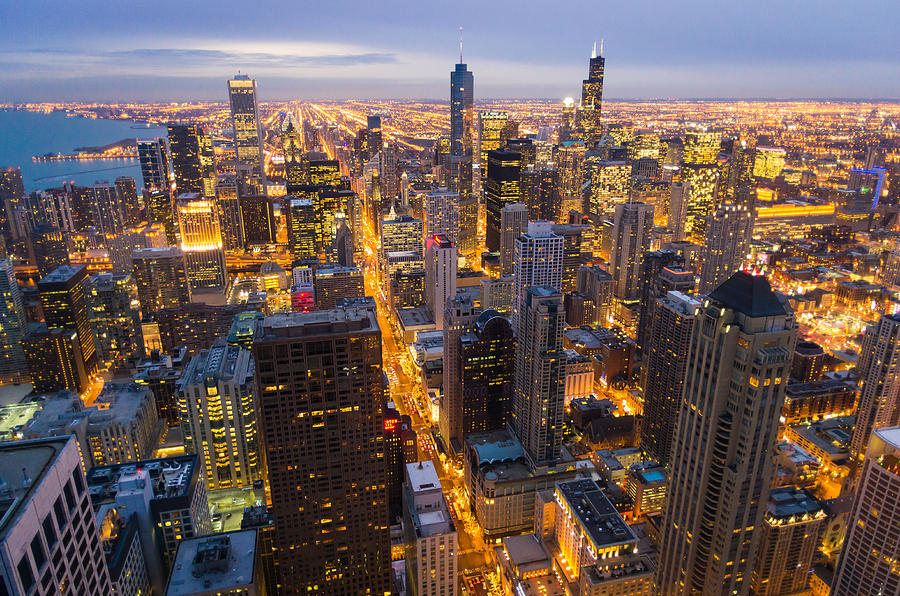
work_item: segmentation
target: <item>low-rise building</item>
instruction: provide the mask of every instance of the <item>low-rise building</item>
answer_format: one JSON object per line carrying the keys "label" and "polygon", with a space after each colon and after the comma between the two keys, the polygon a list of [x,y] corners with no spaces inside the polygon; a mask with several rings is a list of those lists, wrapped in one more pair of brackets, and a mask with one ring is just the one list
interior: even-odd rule
{"label": "low-rise building", "polygon": [[267,593],[263,574],[260,568],[258,534],[254,528],[183,540],[178,546],[165,594],[169,596],[216,596],[233,594],[243,596],[263,596]]}

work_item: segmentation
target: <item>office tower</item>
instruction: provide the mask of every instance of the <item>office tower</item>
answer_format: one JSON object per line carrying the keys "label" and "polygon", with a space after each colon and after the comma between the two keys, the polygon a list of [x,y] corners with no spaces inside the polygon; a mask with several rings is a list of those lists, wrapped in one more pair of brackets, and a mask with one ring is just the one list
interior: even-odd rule
{"label": "office tower", "polygon": [[510,203],[501,208],[500,219],[500,241],[499,245],[501,274],[505,275],[513,273],[516,240],[526,231],[528,224],[528,209],[524,203]]}
{"label": "office tower", "polygon": [[900,593],[900,571],[895,563],[900,557],[900,543],[897,539],[897,526],[900,485],[900,426],[891,426],[874,430],[868,439],[869,443],[863,459],[860,479],[847,524],[847,531],[831,589],[833,594],[887,595]]}
{"label": "office tower", "polygon": [[137,294],[136,285],[130,274],[103,273],[90,276],[86,281],[85,287],[90,322],[95,335],[102,358],[121,361],[140,353],[140,313],[137,307]]}
{"label": "office tower", "polygon": [[522,200],[529,208],[529,218],[533,220],[556,220],[560,218],[562,207],[560,188],[560,172],[554,168],[544,168],[523,172],[521,176],[521,186]]}
{"label": "office tower", "polygon": [[456,596],[458,589],[457,563],[458,549],[457,531],[433,461],[420,461],[405,465],[405,477],[403,503],[408,593],[417,596]]}
{"label": "office tower", "polygon": [[677,182],[673,181],[670,185],[669,192],[669,208],[667,220],[667,228],[672,234],[673,241],[684,241],[686,237],[685,230],[685,219],[687,211],[687,202],[689,186],[685,186],[683,182]]}
{"label": "office tower", "polygon": [[821,502],[804,489],[792,487],[779,487],[770,492],[760,539],[756,566],[752,571],[751,588],[753,595],[766,596],[801,593],[808,589],[813,561],[826,520],[826,511]]}
{"label": "office tower", "polygon": [[594,305],[594,323],[603,326],[607,326],[612,322],[613,302],[613,278],[608,272],[598,266],[584,266],[579,267],[576,291],[588,297]]}
{"label": "office tower", "polygon": [[[390,591],[390,544],[383,455],[384,395],[380,330],[374,309],[349,308],[319,312],[278,314],[259,322],[252,350],[256,368],[261,437],[267,451],[268,480],[272,497],[278,565],[282,586],[291,586],[296,593],[358,594],[370,590],[374,595]],[[332,389],[321,392],[326,381]]]}
{"label": "office tower", "polygon": [[511,425],[526,451],[537,462],[551,461],[558,457],[562,442],[564,413],[564,379],[562,375],[561,363],[565,317],[562,294],[554,287],[542,285],[532,285],[527,287],[521,304],[520,321],[517,335],[513,408],[511,414]]}
{"label": "office tower", "polygon": [[276,241],[276,227],[273,208],[271,200],[266,195],[242,195],[239,200],[239,205],[246,246],[257,246],[271,244]]}
{"label": "office tower", "polygon": [[152,139],[137,139],[137,145],[144,189],[151,190],[170,191],[168,154],[165,139],[156,138]]}
{"label": "office tower", "polygon": [[552,232],[552,222],[540,221],[538,222],[529,222],[526,232],[516,239],[514,266],[515,283],[513,297],[513,311],[512,322],[517,335],[520,328],[520,313],[527,296],[528,286],[549,286],[557,289],[561,286],[564,243],[564,239]]}
{"label": "office tower", "polygon": [[348,223],[346,218],[341,218],[337,228],[332,254],[334,261],[343,266],[349,267],[354,265],[354,240],[351,228]]}
{"label": "office tower", "polygon": [[119,194],[116,186],[112,185],[107,181],[102,181],[94,184],[91,188],[93,194],[91,210],[91,221],[99,234],[112,235],[121,232],[125,225],[124,220],[124,212]]}
{"label": "office tower", "polygon": [[767,181],[772,181],[780,175],[785,165],[785,159],[786,153],[784,149],[779,147],[764,147],[758,146],[754,149],[752,173],[753,177]]}
{"label": "office tower", "polygon": [[240,305],[230,304],[218,305],[196,302],[167,308],[152,313],[158,328],[158,335],[163,353],[170,353],[174,350],[182,348],[186,349],[186,356],[191,357],[208,348],[220,337],[231,332],[239,317],[248,311],[248,305]]}
{"label": "office tower", "polygon": [[67,182],[64,186],[70,196],[69,205],[70,203],[73,226],[75,231],[85,232],[91,227],[95,225],[94,220],[94,213],[96,210],[94,203],[95,199],[93,187],[76,186]]}
{"label": "office tower", "polygon": [[601,117],[603,82],[604,78],[605,59],[603,55],[602,43],[600,53],[597,53],[595,44],[590,60],[588,78],[583,80],[581,101],[578,114],[579,118],[579,126],[582,137],[586,145],[593,146],[599,141],[602,134],[602,121]]}
{"label": "office tower", "polygon": [[326,186],[337,190],[341,185],[341,173],[339,160],[318,159],[316,160],[310,159],[308,167],[309,172],[308,176],[309,184],[317,186]]}
{"label": "office tower", "polygon": [[459,377],[462,399],[462,434],[506,429],[512,404],[515,364],[515,341],[510,320],[494,310],[482,310],[467,332],[459,337],[460,373]]}
{"label": "office tower", "polygon": [[0,260],[0,385],[27,382],[28,378],[25,356],[20,342],[27,330],[27,326],[22,296],[11,260]]}
{"label": "office tower", "polygon": [[478,148],[476,154],[478,156],[480,164],[487,164],[487,151],[500,149],[506,139],[511,137],[505,137],[504,134],[509,130],[509,116],[507,112],[495,111],[480,111],[478,121]]}
{"label": "office tower", "polygon": [[43,278],[58,267],[69,264],[68,248],[65,236],[62,231],[48,223],[39,223],[31,230],[30,239],[39,276]]}
{"label": "office tower", "polygon": [[307,198],[295,198],[288,196],[286,202],[288,247],[295,260],[315,259],[317,255],[316,248],[316,223],[314,207],[314,200]]}
{"label": "office tower", "polygon": [[460,222],[459,205],[459,193],[449,191],[443,188],[439,188],[425,194],[423,203],[426,231],[429,236],[445,235],[452,243],[457,243],[459,239]]}
{"label": "office tower", "polygon": [[7,594],[59,593],[102,595],[110,593],[112,589],[96,521],[90,513],[91,501],[87,490],[78,446],[75,437],[65,437],[3,443],[0,447],[0,471],[5,481],[5,520],[0,548],[0,557],[4,562],[0,576],[0,592]]}
{"label": "office tower", "polygon": [[45,321],[48,329],[70,329],[76,332],[88,375],[92,375],[97,368],[98,360],[94,336],[90,326],[84,284],[87,277],[86,267],[61,266],[43,278],[38,284]]}
{"label": "office tower", "polygon": [[157,223],[163,225],[165,231],[167,242],[171,245],[177,244],[178,238],[177,224],[175,220],[171,192],[167,189],[159,189],[155,190],[145,191],[145,204],[147,205],[148,219],[153,223]]}
{"label": "office tower", "polygon": [[256,92],[256,81],[247,75],[239,74],[228,80],[228,88],[234,133],[235,161],[235,171],[239,187],[239,196],[265,194],[266,178],[263,145],[264,138],[259,119]]}
{"label": "office tower", "polygon": [[644,253],[649,251],[652,239],[653,219],[653,206],[640,203],[628,203],[616,205],[612,237],[612,246],[610,260],[614,286],[614,296],[619,301],[632,301],[640,298],[640,267]]}
{"label": "office tower", "polygon": [[[312,195],[317,224],[316,233],[316,252],[327,254],[332,251],[336,232],[339,226],[339,222],[346,219],[348,215],[352,215],[353,205],[358,202],[358,197],[354,192],[347,190],[335,190],[324,188],[321,187]],[[357,222],[361,230],[362,219],[351,219],[351,221]],[[363,235],[360,230],[360,240]]]}
{"label": "office tower", "polygon": [[671,466],[673,458],[672,450],[688,363],[688,354],[695,322],[695,314],[700,305],[699,301],[678,291],[670,291],[664,296],[655,300],[652,307],[646,346],[642,347],[645,361],[642,368],[643,408],[643,420],[640,437],[640,446],[649,458],[667,467]]}
{"label": "office tower", "polygon": [[367,115],[366,140],[366,159],[369,160],[382,151],[383,145],[383,135],[381,117],[377,115]]}
{"label": "office tower", "polygon": [[168,124],[168,138],[175,184],[178,194],[191,193],[198,193],[204,197],[214,197],[216,180],[215,162],[211,139],[204,127],[196,124]]}
{"label": "office tower", "polygon": [[741,267],[748,255],[754,219],[754,211],[744,206],[732,205],[723,205],[708,216],[698,290],[699,294],[707,294],[717,287]]}
{"label": "office tower", "polygon": [[436,235],[427,239],[425,253],[425,301],[434,315],[435,329],[444,329],[444,312],[447,300],[456,295],[456,284],[458,253],[456,246],[445,235]]}
{"label": "office tower", "polygon": [[[396,523],[403,515],[403,486],[406,464],[403,439],[404,431],[410,429],[412,423],[410,416],[401,416],[396,409],[391,408],[389,403],[385,410],[384,431],[386,474],[386,483],[389,512],[389,518],[392,524]],[[419,458],[416,454],[414,461]]]}
{"label": "office tower", "polygon": [[0,166],[0,233],[8,237],[12,229],[10,219],[17,203],[25,196],[25,191],[21,175],[21,171],[19,167],[4,167]]}
{"label": "office tower", "polygon": [[898,406],[897,395],[900,390],[900,314],[883,314],[876,323],[867,327],[863,339],[857,369],[859,371],[861,387],[854,428],[850,443],[851,481],[857,479],[870,437],[874,429],[884,426],[892,425],[898,423]]}
{"label": "office tower", "polygon": [[766,496],[772,484],[774,464],[771,452],[775,444],[790,360],[797,333],[794,316],[785,298],[773,292],[765,278],[739,271],[711,293],[696,315],[678,421],[673,444],[670,488],[664,516],[657,584],[661,594],[748,594],[752,571],[758,564],[756,553],[765,513]]}
{"label": "office tower", "polygon": [[641,261],[639,280],[640,286],[640,304],[638,325],[636,339],[638,345],[642,350],[648,341],[653,306],[656,299],[664,296],[671,291],[677,291],[686,294],[693,294],[695,287],[695,277],[694,272],[683,268],[684,258],[674,251],[668,249],[645,253]]}
{"label": "office tower", "polygon": [[424,246],[424,226],[423,222],[408,215],[401,215],[391,219],[387,219],[381,222],[381,250],[384,255],[393,252],[413,252],[421,256]]}
{"label": "office tower", "polygon": [[87,389],[90,379],[77,333],[71,329],[59,329],[48,330],[46,324],[35,324],[22,337],[22,348],[34,391],[40,393],[47,393],[65,390],[79,393]]}
{"label": "office tower", "polygon": [[190,289],[187,277],[184,255],[179,248],[171,246],[162,248],[147,248],[134,251],[133,264],[133,273],[142,314],[147,316],[161,309],[180,306],[189,303],[191,298]]}
{"label": "office tower", "polygon": [[205,471],[208,490],[250,487],[263,479],[264,468],[263,459],[264,455],[259,443],[254,395],[254,367],[249,350],[219,340],[207,350],[203,350],[191,360],[177,383],[179,417],[187,453],[197,453]]}
{"label": "office tower", "polygon": [[262,569],[263,545],[257,529],[251,528],[219,533],[207,536],[184,540],[179,543],[168,579],[165,596],[210,596],[214,594],[240,594],[244,596],[263,596],[276,587],[268,588]]}
{"label": "office tower", "polygon": [[439,405],[439,429],[445,445],[452,453],[461,453],[464,442],[463,420],[464,414],[464,398],[462,386],[463,366],[461,340],[478,317],[479,312],[470,296],[461,293],[447,301],[445,307],[443,334],[444,357],[443,378],[443,391]]}
{"label": "office tower", "polygon": [[167,568],[172,565],[179,542],[211,533],[211,522],[203,473],[196,453],[174,457],[144,460],[125,464],[93,467],[87,474],[87,484],[91,497],[91,503],[95,511],[113,506],[137,515],[137,530],[154,593],[163,593]]}
{"label": "office tower", "polygon": [[329,310],[335,308],[339,298],[353,298],[365,296],[364,274],[361,268],[354,266],[346,267],[333,265],[321,265],[315,272],[313,280],[316,310]]}
{"label": "office tower", "polygon": [[719,133],[701,132],[688,132],[684,140],[683,165],[680,171],[681,181],[687,188],[683,209],[685,220],[684,232],[688,238],[697,243],[702,243],[705,239],[707,217],[715,209],[715,195],[719,172],[717,164],[719,149],[720,137]]}
{"label": "office tower", "polygon": [[489,252],[498,252],[500,248],[500,237],[502,232],[501,211],[507,204],[521,202],[520,174],[522,154],[499,149],[488,151],[487,168],[487,176],[483,184],[486,209],[486,247]]}
{"label": "office tower", "polygon": [[181,248],[184,258],[187,277],[192,291],[207,288],[224,287],[227,281],[225,257],[217,207],[214,198],[205,198],[197,193],[181,194],[176,200],[176,208],[180,228]]}
{"label": "office tower", "polygon": [[127,227],[137,226],[142,220],[141,205],[134,178],[127,176],[121,176],[116,178],[114,182],[122,210],[124,225]]}
{"label": "office tower", "polygon": [[556,166],[560,173],[561,211],[566,214],[571,211],[584,212],[584,205],[583,186],[584,182],[583,171],[583,166],[585,158],[585,147],[583,143],[575,141],[567,141],[560,144],[557,150],[556,161]]}
{"label": "office tower", "polygon": [[616,205],[624,203],[629,200],[631,184],[632,165],[625,161],[611,161],[603,159],[599,159],[597,154],[589,153],[585,157],[583,167],[584,176],[587,183],[586,193],[584,197],[584,209],[593,225],[598,226],[603,219],[613,216]]}
{"label": "office tower", "polygon": [[564,238],[562,279],[560,289],[564,293],[570,293],[575,291],[577,287],[577,277],[580,266],[584,264],[585,260],[590,260],[591,252],[588,239],[584,237],[592,231],[589,225],[564,223],[553,225],[552,232]]}
{"label": "office tower", "polygon": [[304,183],[304,176],[302,158],[302,129],[293,112],[288,111],[283,118],[281,129],[281,143],[284,160],[285,175],[284,176],[287,193],[291,194],[296,188]]}
{"label": "office tower", "polygon": [[216,187],[216,201],[218,206],[224,249],[229,250],[241,250],[245,245],[245,238],[243,221],[237,187],[237,183],[234,176],[230,175],[218,176]]}
{"label": "office tower", "polygon": [[458,156],[472,156],[473,148],[474,112],[474,81],[473,74],[467,70],[467,65],[460,61],[450,75],[450,109],[451,113],[450,154]]}

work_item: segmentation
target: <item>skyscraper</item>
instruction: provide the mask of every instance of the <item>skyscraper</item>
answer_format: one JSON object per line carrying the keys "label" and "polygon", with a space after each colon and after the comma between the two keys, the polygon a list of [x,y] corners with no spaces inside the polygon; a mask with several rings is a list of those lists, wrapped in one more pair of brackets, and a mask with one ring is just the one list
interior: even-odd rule
{"label": "skyscraper", "polygon": [[327,311],[273,315],[259,322],[252,350],[256,368],[261,437],[267,451],[268,482],[271,490],[275,528],[274,540],[281,582],[294,593],[383,594],[390,591],[390,547],[383,438],[385,413],[380,330],[374,309],[352,307]]}
{"label": "skyscraper", "polygon": [[459,198],[459,193],[450,191],[442,187],[425,194],[423,201],[423,209],[425,217],[426,233],[431,236],[444,235],[452,242],[457,243],[460,229]]}
{"label": "skyscraper", "polygon": [[682,212],[685,218],[684,232],[689,239],[699,244],[704,243],[707,219],[715,207],[716,186],[719,175],[717,161],[719,150],[720,134],[711,132],[688,132],[684,140],[683,163],[681,170],[681,181],[687,189]]}
{"label": "skyscraper", "polygon": [[272,201],[266,195],[248,195],[240,197],[239,204],[245,241],[248,246],[254,245],[259,246],[274,243],[276,239],[276,226]]}
{"label": "skyscraper", "polygon": [[696,312],[700,305],[699,301],[679,292],[671,292],[653,302],[647,345],[643,347],[644,359],[642,371],[643,405],[643,419],[640,436],[640,448],[652,459],[664,466],[670,466],[672,462],[672,450],[674,437],[677,427],[678,413],[682,406],[682,395],[688,363],[688,353],[694,327]]}
{"label": "skyscraper", "polygon": [[445,306],[443,334],[444,358],[446,363],[443,369],[443,385],[444,389],[439,405],[439,424],[440,432],[445,444],[452,453],[461,453],[464,439],[463,417],[464,413],[464,401],[462,380],[463,364],[460,339],[465,335],[478,316],[479,312],[471,298],[464,294],[459,294],[447,301]]}
{"label": "skyscraper", "polygon": [[513,296],[513,311],[512,322],[517,335],[520,328],[520,316],[528,295],[527,291],[530,286],[547,286],[559,289],[562,279],[564,239],[552,232],[552,221],[528,222],[527,231],[516,239],[514,267],[515,282]]}
{"label": "skyscraper", "polygon": [[871,434],[863,462],[859,486],[854,498],[847,526],[847,532],[837,566],[835,579],[831,588],[833,594],[887,595],[900,593],[900,571],[895,563],[900,557],[900,543],[897,539],[897,521],[900,514],[900,501],[896,498],[900,490],[900,426],[878,428]]}
{"label": "skyscraper", "polygon": [[281,142],[284,161],[286,190],[289,195],[299,186],[304,184],[304,176],[302,158],[302,129],[292,111],[285,113],[281,128]]}
{"label": "skyscraper", "polygon": [[184,255],[179,248],[171,246],[160,248],[147,248],[134,251],[133,264],[133,272],[142,314],[147,316],[161,309],[181,306],[190,302],[191,297],[189,284],[187,278]]}
{"label": "skyscraper", "polygon": [[68,247],[65,236],[62,231],[48,223],[37,223],[31,231],[30,238],[36,266],[40,277],[44,277],[58,267],[64,265],[69,265]]}
{"label": "skyscraper", "polygon": [[747,594],[756,560],[765,507],[774,472],[773,448],[775,444],[792,353],[797,333],[795,320],[786,299],[772,291],[767,280],[739,271],[711,293],[696,316],[674,444],[669,490],[664,517],[657,585],[662,595],[713,594]]}
{"label": "skyscraper", "polygon": [[724,205],[708,216],[698,291],[702,294],[707,294],[717,287],[741,267],[748,254],[753,226],[753,210],[740,205]]}
{"label": "skyscraper", "polygon": [[383,145],[383,135],[381,117],[377,115],[367,115],[366,140],[366,160],[369,160],[382,151]]}
{"label": "skyscraper", "polygon": [[92,375],[97,368],[98,360],[94,335],[90,325],[84,283],[87,277],[86,267],[61,266],[42,279],[38,284],[47,329],[70,329],[76,332],[88,375]]}
{"label": "skyscraper", "polygon": [[626,161],[613,161],[602,159],[595,153],[586,153],[583,166],[584,176],[588,183],[584,200],[584,209],[593,225],[598,227],[603,219],[611,217],[614,213],[616,205],[624,203],[629,199],[632,173],[632,165]]}
{"label": "skyscraper", "polygon": [[24,355],[20,341],[27,330],[23,300],[11,260],[0,260],[0,385],[27,382],[28,377]]}
{"label": "skyscraper", "polygon": [[204,198],[199,193],[181,194],[176,200],[176,207],[180,229],[181,247],[184,257],[188,281],[192,290],[207,288],[225,287],[227,279],[226,266],[217,206],[214,198]]}
{"label": "skyscraper", "polygon": [[122,209],[124,220],[124,226],[129,227],[137,226],[142,221],[141,204],[136,185],[135,179],[129,176],[120,176],[115,179],[115,185],[119,198]]}
{"label": "skyscraper", "polygon": [[473,151],[474,109],[474,78],[472,72],[468,71],[467,65],[460,61],[450,73],[450,116],[451,120],[450,151],[451,155],[462,156],[471,156]]}
{"label": "skyscraper", "polygon": [[216,176],[214,158],[211,140],[206,130],[202,126],[194,124],[168,124],[168,138],[175,184],[178,194],[191,193],[198,193],[205,197],[213,197],[215,192]]}
{"label": "skyscraper", "polygon": [[170,190],[168,156],[165,139],[156,138],[154,139],[137,139],[137,145],[143,181],[143,188],[149,190]]}
{"label": "skyscraper", "polygon": [[602,125],[601,114],[605,61],[602,42],[599,55],[595,43],[589,63],[589,71],[587,79],[582,81],[582,91],[581,102],[578,113],[579,127],[583,138],[587,146],[592,146],[598,142],[602,133]]}
{"label": "skyscraper", "polygon": [[236,181],[233,175],[218,176],[216,187],[216,201],[218,206],[224,246],[226,250],[238,250],[243,248],[245,244],[244,228]]}
{"label": "skyscraper", "polygon": [[447,299],[456,295],[456,283],[458,252],[456,246],[444,235],[435,235],[427,239],[425,253],[425,302],[434,314],[435,329],[444,329],[444,315]]}
{"label": "skyscraper", "polygon": [[260,125],[256,92],[256,81],[245,74],[238,74],[232,79],[228,80],[228,88],[234,133],[235,157],[235,170],[238,180],[240,195],[266,194],[266,178],[262,131]]}
{"label": "skyscraper", "polygon": [[48,330],[46,325],[38,324],[31,326],[22,339],[22,347],[30,375],[34,391],[38,393],[53,393],[65,390],[77,393],[86,390],[90,382],[78,336],[74,330],[69,328],[59,328]]}
{"label": "skyscraper", "polygon": [[487,152],[491,150],[501,149],[504,141],[504,133],[508,131],[509,120],[509,116],[507,112],[497,111],[483,111],[479,113],[478,126],[478,146],[477,155],[479,159],[479,163],[483,165],[487,164]]}
{"label": "skyscraper", "polygon": [[486,247],[489,252],[496,252],[500,250],[500,239],[502,231],[501,210],[510,203],[521,202],[520,173],[522,156],[518,153],[504,150],[488,150],[487,176],[483,184],[486,208]]}
{"label": "skyscraper", "polygon": [[524,448],[536,462],[545,462],[557,458],[562,441],[564,414],[564,379],[561,366],[565,317],[562,295],[556,288],[542,285],[528,286],[522,301],[516,352],[514,394],[511,424]]}
{"label": "skyscraper", "polygon": [[513,272],[516,240],[526,231],[528,224],[528,209],[524,203],[510,203],[502,207],[500,217],[500,243],[499,248],[501,273],[505,275]]}
{"label": "skyscraper", "polygon": [[174,217],[173,204],[170,189],[156,189],[154,190],[145,191],[145,201],[148,213],[148,219],[153,223],[158,223],[163,225],[165,231],[167,242],[171,245],[177,244],[177,224]]}
{"label": "skyscraper", "polygon": [[314,201],[308,198],[296,198],[288,196],[286,202],[288,247],[295,260],[315,259],[317,255],[316,246],[316,232],[317,228],[315,216]]}
{"label": "skyscraper", "polygon": [[509,319],[492,310],[483,310],[466,333],[459,337],[460,392],[462,396],[462,434],[505,429],[508,422],[514,390],[515,356],[515,341]]}
{"label": "skyscraper", "polygon": [[642,203],[629,203],[616,205],[612,235],[611,268],[614,284],[614,296],[619,301],[632,301],[640,298],[640,267],[644,253],[649,251],[652,238],[653,220],[653,206]]}
{"label": "skyscraper", "polygon": [[876,323],[867,327],[863,339],[857,369],[860,375],[861,386],[854,428],[850,443],[852,483],[858,476],[866,449],[874,429],[898,423],[898,393],[900,393],[900,314],[883,314]]}

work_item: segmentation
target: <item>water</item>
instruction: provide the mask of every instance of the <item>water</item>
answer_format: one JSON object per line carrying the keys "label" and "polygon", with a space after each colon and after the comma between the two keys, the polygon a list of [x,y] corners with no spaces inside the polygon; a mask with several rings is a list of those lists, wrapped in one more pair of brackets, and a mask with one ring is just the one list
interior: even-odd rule
{"label": "water", "polygon": [[130,121],[92,119],[68,117],[62,112],[48,114],[22,111],[0,110],[0,167],[20,166],[26,192],[58,186],[64,181],[73,181],[79,185],[89,185],[99,180],[113,181],[118,176],[134,176],[139,189],[142,183],[138,160],[113,160],[33,162],[31,156],[49,153],[73,153],[76,147],[101,146],[128,138],[150,138],[166,135],[166,128],[157,126],[133,128],[137,124]]}

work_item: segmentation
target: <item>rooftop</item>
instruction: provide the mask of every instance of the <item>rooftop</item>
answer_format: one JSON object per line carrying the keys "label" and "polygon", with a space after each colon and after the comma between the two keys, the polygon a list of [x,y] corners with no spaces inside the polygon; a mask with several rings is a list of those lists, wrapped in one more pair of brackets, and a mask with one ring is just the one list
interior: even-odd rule
{"label": "rooftop", "polygon": [[772,489],[770,492],[766,515],[767,519],[774,520],[793,519],[800,522],[804,518],[825,516],[822,502],[803,489],[789,486]]}
{"label": "rooftop", "polygon": [[254,576],[256,559],[257,533],[256,529],[248,529],[184,540],[180,542],[173,562],[166,593],[171,596],[186,594],[214,592],[218,590],[228,591],[254,584],[256,580]]}
{"label": "rooftop", "polygon": [[597,549],[619,544],[635,543],[637,539],[634,533],[619,514],[616,509],[596,483],[592,480],[575,480],[557,484],[557,492],[568,504],[569,511],[576,517],[579,524]]}
{"label": "rooftop", "polygon": [[87,481],[92,503],[95,508],[105,503],[114,501],[121,487],[120,482],[126,483],[138,479],[143,472],[147,473],[153,486],[153,499],[164,499],[180,497],[188,495],[196,472],[198,458],[196,454],[175,457],[147,460],[133,463],[94,467],[87,474]]}
{"label": "rooftop", "polygon": [[406,464],[406,468],[411,490],[415,493],[426,491],[441,490],[441,484],[433,462],[429,460]]}
{"label": "rooftop", "polygon": [[19,514],[20,507],[30,499],[35,488],[39,486],[44,477],[69,440],[75,440],[68,437],[50,439],[39,439],[28,441],[17,441],[0,444],[0,537],[4,536],[7,530]]}
{"label": "rooftop", "polygon": [[783,305],[765,277],[752,275],[744,271],[738,271],[710,293],[709,297],[731,308],[751,317],[759,317],[778,316],[787,314]]}

